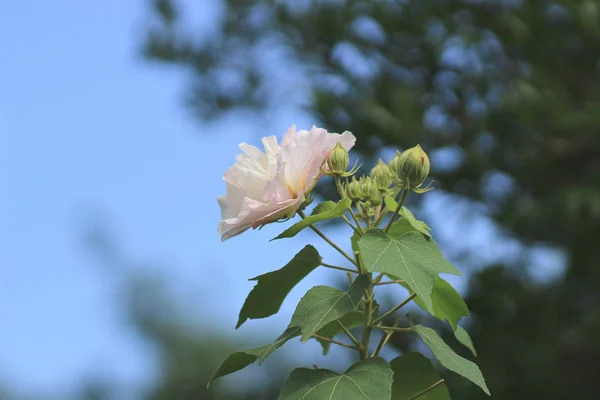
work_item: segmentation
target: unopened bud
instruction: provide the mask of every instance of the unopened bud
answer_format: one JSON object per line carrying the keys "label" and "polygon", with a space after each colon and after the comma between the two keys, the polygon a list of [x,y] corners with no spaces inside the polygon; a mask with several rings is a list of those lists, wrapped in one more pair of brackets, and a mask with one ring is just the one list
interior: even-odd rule
{"label": "unopened bud", "polygon": [[349,157],[348,153],[341,144],[342,143],[338,142],[333,150],[329,154],[327,158],[327,163],[328,169],[330,174],[335,175],[340,175],[344,174],[349,163]]}
{"label": "unopened bud", "polygon": [[359,182],[357,181],[355,177],[352,177],[352,180],[346,184],[345,188],[346,194],[352,201],[358,201],[363,199],[364,197],[361,190],[361,186]]}
{"label": "unopened bud", "polygon": [[360,187],[360,189],[363,195],[364,199],[368,199],[374,196],[378,191],[373,181],[370,177],[364,176],[362,176],[359,181]]}
{"label": "unopened bud", "polygon": [[392,185],[393,181],[389,167],[380,159],[375,167],[372,168],[370,175],[377,188],[380,192],[384,192]]}
{"label": "unopened bud", "polygon": [[367,199],[372,206],[376,207],[382,204],[383,202],[383,196],[381,191],[377,191],[375,194]]}
{"label": "unopened bud", "polygon": [[405,189],[412,190],[419,188],[429,174],[430,170],[430,162],[428,157],[419,144],[401,154],[398,161],[394,172],[401,184]]}
{"label": "unopened bud", "polygon": [[396,152],[396,156],[389,162],[389,168],[391,176],[395,183],[399,183],[399,179],[397,175],[396,176],[396,172],[398,169],[399,164],[400,160],[401,152],[397,150]]}

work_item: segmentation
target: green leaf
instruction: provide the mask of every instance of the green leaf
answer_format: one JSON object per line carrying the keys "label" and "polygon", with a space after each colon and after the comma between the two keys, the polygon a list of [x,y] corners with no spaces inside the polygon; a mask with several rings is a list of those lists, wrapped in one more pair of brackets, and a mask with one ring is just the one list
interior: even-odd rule
{"label": "green leaf", "polygon": [[409,222],[407,219],[403,218],[393,223],[389,230],[386,234],[391,238],[397,238],[407,233],[414,232],[418,232]]}
{"label": "green leaf", "polygon": [[253,319],[264,318],[276,314],[279,310],[285,298],[292,288],[304,278],[313,270],[320,265],[322,260],[316,249],[312,246],[308,245],[301,250],[292,260],[281,269],[258,276],[249,280],[256,280],[257,283],[247,297],[242,308],[236,325],[236,329],[240,327],[247,319]]}
{"label": "green leaf", "polygon": [[[409,352],[391,361],[390,366],[393,372],[392,400],[411,400],[417,395],[437,382],[441,379],[439,374],[434,367],[429,359],[417,352]],[[444,382],[418,398],[420,400],[451,400],[448,390]]]}
{"label": "green leaf", "polygon": [[[463,317],[469,317],[469,311],[460,294],[446,281],[438,276],[434,284],[431,295],[433,310],[432,315],[443,321],[446,320],[451,325],[453,330],[456,330],[458,326],[458,321]],[[426,305],[421,298],[417,296],[414,300],[417,305],[426,311],[428,311]],[[410,289],[406,285],[402,285]]]}
{"label": "green leaf", "polygon": [[291,327],[296,326],[300,328],[302,332],[302,341],[306,341],[319,330],[327,324],[340,318],[349,312],[356,311],[360,301],[369,283],[369,278],[365,275],[361,275],[356,278],[354,282],[347,291],[342,291],[338,289],[326,286],[317,286],[310,289],[300,301],[296,308],[289,326]]}
{"label": "green leaf", "polygon": [[318,222],[334,218],[341,217],[344,213],[344,212],[350,208],[352,203],[350,199],[346,198],[339,201],[337,204],[331,201],[326,201],[318,205],[309,216],[295,224],[273,239],[271,240],[293,237],[305,228]]}
{"label": "green leaf", "polygon": [[[403,206],[399,213],[406,221],[418,231],[427,236],[431,237],[430,229],[425,222],[416,219],[414,215],[407,207]],[[398,204],[391,196],[385,196],[384,200],[387,210],[393,211],[397,208]]]}
{"label": "green leaf", "polygon": [[[330,322],[315,333],[318,335],[326,338],[333,339],[337,335],[343,332],[342,328],[340,326],[340,322],[348,329],[352,329],[362,325],[364,323],[365,317],[363,312],[355,311],[346,314],[337,320]],[[331,345],[331,342],[318,339],[315,339],[319,341],[323,349],[323,355],[327,355]]]}
{"label": "green leaf", "polygon": [[367,359],[354,364],[343,374],[339,374],[333,371],[325,369],[318,369],[298,368],[292,372],[277,400],[391,400],[392,372],[388,363],[382,359],[377,357]]}
{"label": "green leaf", "polygon": [[414,328],[424,342],[430,349],[443,366],[452,371],[468,379],[480,387],[486,394],[491,395],[480,370],[477,365],[455,353],[437,334],[433,329],[425,327],[417,324]]}
{"label": "green leaf", "polygon": [[458,325],[454,333],[457,340],[466,347],[472,352],[474,356],[478,356],[470,336],[466,330],[459,325]]}
{"label": "green leaf", "polygon": [[253,363],[258,359],[260,364],[273,352],[291,339],[300,335],[300,329],[296,327],[288,328],[288,329],[273,342],[253,349],[239,351],[231,354],[227,358],[216,371],[209,381],[208,386],[214,380],[218,378],[232,373],[242,369]]}
{"label": "green leaf", "polygon": [[370,230],[363,235],[358,243],[364,267],[370,272],[381,272],[391,274],[404,280],[407,284],[421,299],[429,312],[433,313],[431,294],[437,277],[439,273],[461,274],[440,252],[434,240],[428,239],[421,234],[416,232],[406,233],[396,238],[391,238],[380,230]]}

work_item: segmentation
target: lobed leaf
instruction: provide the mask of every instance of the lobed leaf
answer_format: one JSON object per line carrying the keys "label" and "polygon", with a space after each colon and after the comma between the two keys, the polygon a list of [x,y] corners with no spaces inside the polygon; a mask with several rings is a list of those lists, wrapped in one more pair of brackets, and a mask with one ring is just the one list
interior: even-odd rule
{"label": "lobed leaf", "polygon": [[289,328],[273,342],[256,348],[236,352],[229,355],[209,380],[208,385],[214,380],[218,378],[240,370],[250,365],[258,360],[260,364],[273,352],[291,339],[300,336],[300,329],[296,327]]}
{"label": "lobed leaf", "polygon": [[475,349],[471,338],[468,332],[463,328],[462,328],[459,324],[454,332],[454,333],[457,340],[471,351],[476,358],[477,354],[477,353]]}
{"label": "lobed leaf", "polygon": [[361,275],[356,278],[354,282],[347,291],[342,291],[338,289],[326,286],[317,286],[310,289],[300,301],[297,306],[289,326],[292,327],[300,327],[302,334],[302,341],[308,340],[313,335],[327,324],[340,318],[349,312],[356,311],[360,301],[369,283],[369,278],[365,275]]}
{"label": "lobed leaf", "polygon": [[430,348],[434,355],[444,367],[466,378],[480,387],[486,394],[491,395],[478,366],[472,362],[456,354],[438,335],[433,329],[425,327],[417,324],[414,328],[426,345]]}
{"label": "lobed leaf", "polygon": [[353,365],[343,374],[339,374],[333,371],[325,369],[316,369],[300,368],[293,370],[277,400],[391,400],[392,371],[388,363],[380,357],[363,360]]}
{"label": "lobed leaf", "polygon": [[[430,360],[420,353],[414,352],[408,352],[390,362],[390,366],[393,372],[392,397],[393,400],[411,400],[420,393],[434,384],[441,379],[439,374],[432,364]],[[451,400],[448,390],[444,382],[418,398],[420,400]]]}
{"label": "lobed leaf", "polygon": [[275,314],[278,312],[285,298],[295,285],[308,275],[310,272],[319,266],[322,260],[316,249],[312,246],[308,245],[301,250],[291,261],[282,268],[250,279],[258,281],[247,297],[240,312],[236,326],[237,330],[247,319],[254,319],[265,318]]}
{"label": "lobed leaf", "polygon": [[[451,325],[453,330],[457,329],[459,320],[463,317],[469,317],[469,311],[467,306],[458,292],[445,280],[438,276],[434,284],[431,295],[432,304],[433,310],[432,315],[443,321],[447,321]],[[422,299],[417,296],[414,300],[416,304],[424,310],[429,311]],[[409,289],[412,292],[408,285],[402,285]]]}
{"label": "lobed leaf", "polygon": [[433,314],[433,306],[431,296],[438,273],[462,274],[443,256],[434,240],[428,239],[418,232],[409,232],[396,237],[391,237],[382,231],[378,229],[366,232],[360,239],[358,243],[364,268],[371,272],[380,272],[390,274],[403,279],[406,283],[420,298],[429,312]]}

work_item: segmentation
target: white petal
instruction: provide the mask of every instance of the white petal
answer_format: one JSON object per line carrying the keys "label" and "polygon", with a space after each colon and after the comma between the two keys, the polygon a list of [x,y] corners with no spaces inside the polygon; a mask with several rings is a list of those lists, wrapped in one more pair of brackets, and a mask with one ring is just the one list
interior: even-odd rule
{"label": "white petal", "polygon": [[251,199],[245,198],[242,205],[240,213],[235,217],[223,220],[219,223],[219,234],[222,235],[221,240],[224,241],[243,232],[251,227],[255,228],[268,222],[276,220],[284,216],[295,212],[302,203],[304,199],[293,199],[279,203],[265,203]]}

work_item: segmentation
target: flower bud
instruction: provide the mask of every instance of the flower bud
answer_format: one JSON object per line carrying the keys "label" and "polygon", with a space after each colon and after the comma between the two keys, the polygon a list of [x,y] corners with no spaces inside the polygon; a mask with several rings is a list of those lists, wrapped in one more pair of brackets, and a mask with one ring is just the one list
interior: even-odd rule
{"label": "flower bud", "polygon": [[393,182],[391,174],[390,169],[380,158],[378,164],[372,168],[370,175],[377,188],[380,192],[384,192],[391,186]]}
{"label": "flower bud", "polygon": [[417,189],[424,182],[430,171],[430,162],[428,157],[419,144],[401,154],[398,161],[394,166],[395,170],[394,172],[397,178],[405,189],[412,190]]}
{"label": "flower bud", "polygon": [[357,201],[361,200],[365,197],[364,196],[361,190],[361,186],[359,182],[357,181],[355,177],[352,177],[352,180],[346,184],[345,188],[346,194],[352,201]]}
{"label": "flower bud", "polygon": [[362,176],[359,181],[361,191],[364,199],[368,199],[374,196],[378,191],[376,186],[371,178],[366,176]]}
{"label": "flower bud", "polygon": [[349,157],[348,153],[341,144],[342,143],[338,142],[333,150],[329,154],[327,158],[327,164],[330,174],[335,175],[340,175],[344,174],[349,163]]}
{"label": "flower bud", "polygon": [[400,183],[400,181],[397,175],[396,176],[396,172],[398,169],[399,164],[401,155],[400,151],[396,150],[396,155],[389,163],[389,168],[390,174],[395,183]]}
{"label": "flower bud", "polygon": [[372,206],[376,207],[382,204],[383,202],[383,196],[381,191],[377,191],[374,195],[368,198],[367,200],[371,205]]}

